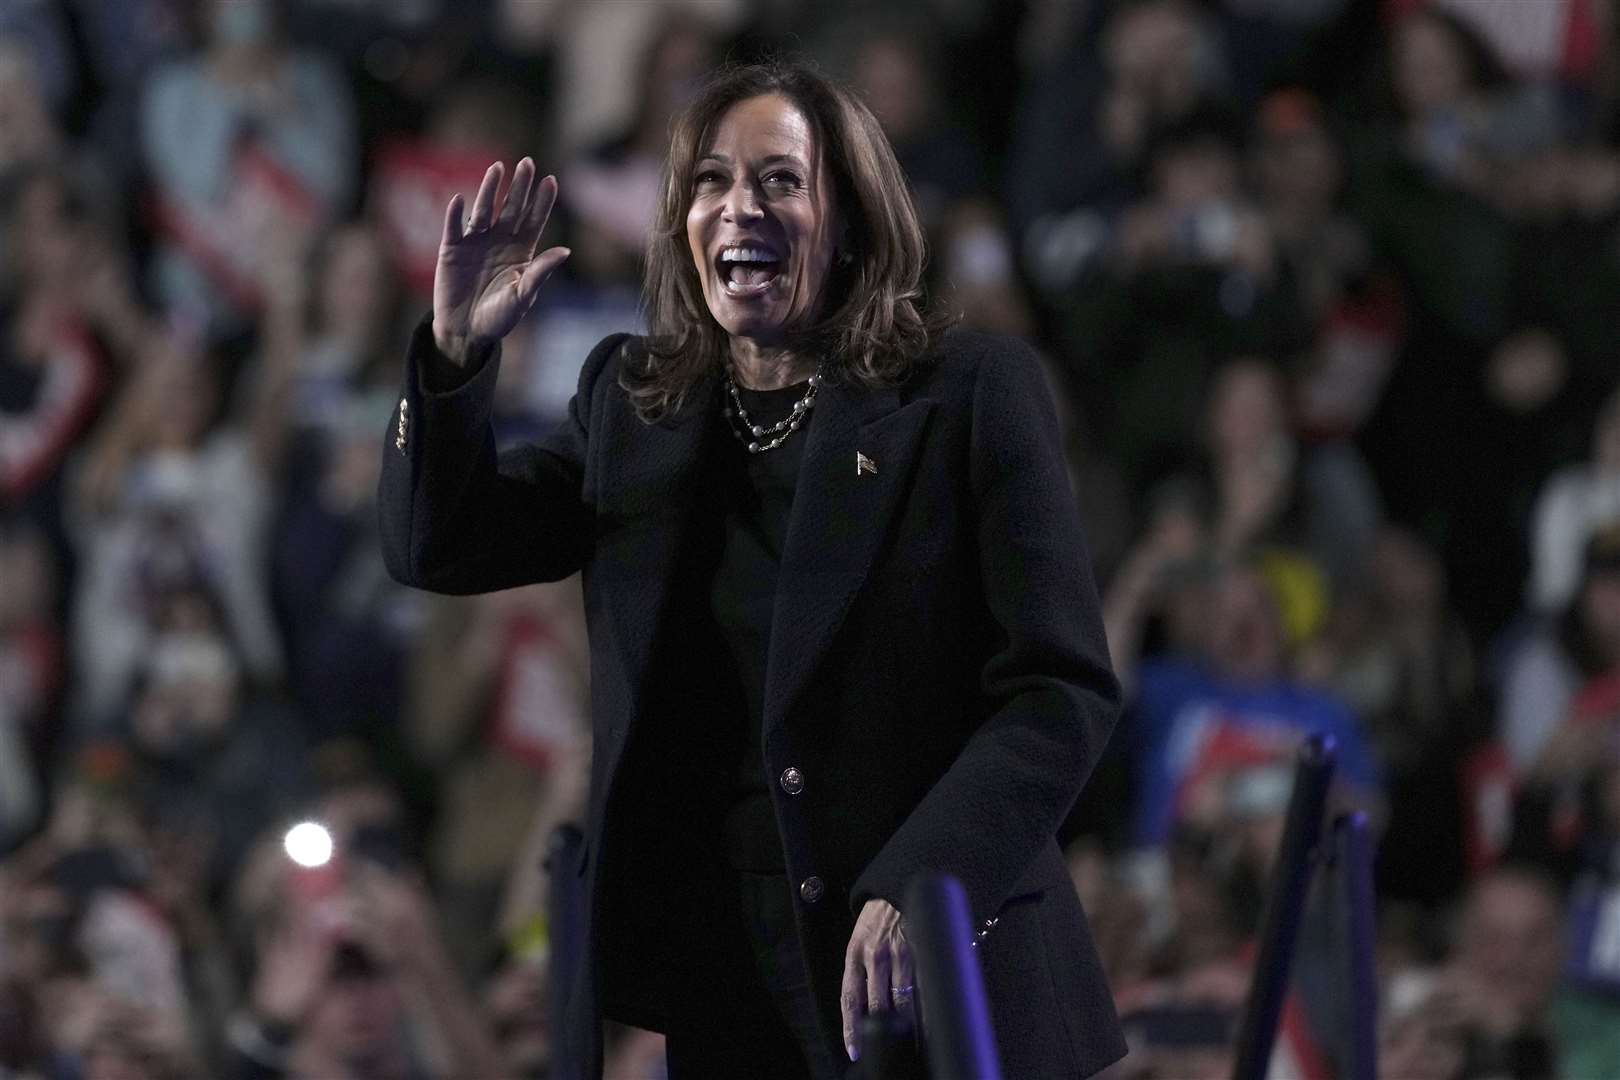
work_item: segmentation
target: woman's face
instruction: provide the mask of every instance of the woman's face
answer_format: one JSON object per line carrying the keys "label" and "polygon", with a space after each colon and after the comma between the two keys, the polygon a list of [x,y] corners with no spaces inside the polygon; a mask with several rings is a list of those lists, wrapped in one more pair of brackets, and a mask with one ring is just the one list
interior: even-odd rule
{"label": "woman's face", "polygon": [[831,179],[820,158],[808,120],[791,102],[775,94],[737,102],[721,119],[711,141],[694,165],[687,225],[689,243],[708,308],[717,322],[734,338],[747,338],[763,345],[778,344],[818,316],[840,226]]}

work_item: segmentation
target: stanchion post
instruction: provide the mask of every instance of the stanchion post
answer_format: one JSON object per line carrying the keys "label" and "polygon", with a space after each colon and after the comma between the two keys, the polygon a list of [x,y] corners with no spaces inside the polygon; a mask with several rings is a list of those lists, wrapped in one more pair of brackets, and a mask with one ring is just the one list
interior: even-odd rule
{"label": "stanchion post", "polygon": [[999,1060],[978,961],[972,943],[972,924],[964,891],[958,880],[948,875],[926,874],[915,877],[907,886],[905,914],[916,969],[918,1006],[921,1012],[921,1028],[932,1080],[1001,1080]]}
{"label": "stanchion post", "polygon": [[1364,813],[1357,811],[1336,817],[1333,830],[1335,863],[1347,915],[1348,937],[1346,944],[1351,1026],[1346,1080],[1377,1080],[1377,984],[1375,971],[1376,921],[1372,848],[1368,820]]}
{"label": "stanchion post", "polygon": [[1315,853],[1322,834],[1323,814],[1336,760],[1336,741],[1330,735],[1314,734],[1300,748],[1282,841],[1277,852],[1256,963],[1240,1031],[1233,1080],[1265,1080],[1288,984],[1289,973],[1311,877]]}
{"label": "stanchion post", "polygon": [[549,1011],[551,1031],[560,1035],[553,1040],[553,1057],[549,1074],[559,1080],[583,1080],[583,1064],[565,1057],[568,1040],[559,1037],[565,1029],[563,1009],[583,955],[584,917],[581,883],[575,871],[584,843],[583,833],[576,825],[565,823],[556,828],[549,837],[544,862],[548,877],[547,903]]}

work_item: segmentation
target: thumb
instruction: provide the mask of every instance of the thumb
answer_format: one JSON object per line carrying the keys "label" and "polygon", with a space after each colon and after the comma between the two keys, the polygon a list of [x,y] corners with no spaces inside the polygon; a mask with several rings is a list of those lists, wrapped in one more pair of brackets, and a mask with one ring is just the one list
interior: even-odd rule
{"label": "thumb", "polygon": [[571,250],[565,247],[556,247],[548,249],[535,257],[523,271],[518,282],[518,294],[525,311],[534,300],[542,284],[571,254]]}

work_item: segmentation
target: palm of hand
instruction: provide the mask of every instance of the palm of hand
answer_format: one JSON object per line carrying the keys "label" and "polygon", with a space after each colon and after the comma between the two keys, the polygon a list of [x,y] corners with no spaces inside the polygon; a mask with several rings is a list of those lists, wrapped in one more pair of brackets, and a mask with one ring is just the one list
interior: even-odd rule
{"label": "palm of hand", "polygon": [[468,346],[487,344],[506,335],[532,304],[544,279],[569,256],[568,248],[555,247],[539,252],[539,241],[558,191],[554,176],[535,181],[535,164],[526,157],[516,165],[510,187],[503,199],[497,198],[504,168],[500,162],[490,165],[466,219],[462,219],[463,199],[458,193],[447,206],[434,281],[434,335],[442,351],[458,361]]}

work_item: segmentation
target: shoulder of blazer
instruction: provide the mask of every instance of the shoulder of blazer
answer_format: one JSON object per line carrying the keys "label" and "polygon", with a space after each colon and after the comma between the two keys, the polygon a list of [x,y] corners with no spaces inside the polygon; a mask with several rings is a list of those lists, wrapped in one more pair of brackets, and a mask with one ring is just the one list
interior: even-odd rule
{"label": "shoulder of blazer", "polygon": [[1041,393],[1050,399],[1051,391],[1042,360],[1033,347],[1021,339],[1005,335],[953,327],[943,333],[910,379],[904,395],[909,398],[927,397],[964,402],[975,400],[987,391],[999,394]]}
{"label": "shoulder of blazer", "polygon": [[591,350],[581,368],[576,391],[582,416],[592,416],[597,394],[618,385],[619,373],[627,355],[639,345],[642,339],[628,332],[616,332],[605,337]]}

